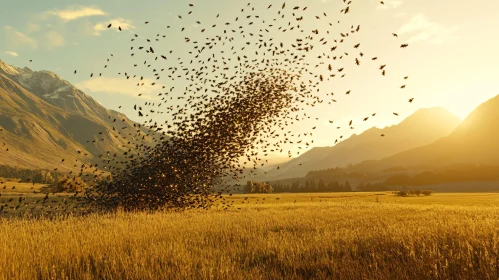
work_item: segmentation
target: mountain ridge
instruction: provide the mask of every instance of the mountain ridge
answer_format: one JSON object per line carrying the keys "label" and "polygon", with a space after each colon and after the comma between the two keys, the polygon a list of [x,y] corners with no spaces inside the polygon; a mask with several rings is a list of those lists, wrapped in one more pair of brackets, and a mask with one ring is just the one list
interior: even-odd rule
{"label": "mountain ridge", "polygon": [[366,161],[353,166],[350,170],[359,171],[369,171],[374,172],[396,166],[419,166],[434,167],[459,163],[493,164],[499,162],[499,149],[496,147],[499,142],[499,129],[496,124],[499,119],[499,94],[481,104],[466,117],[449,135],[429,144],[413,148],[379,160]]}
{"label": "mountain ridge", "polygon": [[[422,108],[417,110],[398,124],[381,128],[373,127],[365,131],[359,135],[355,134],[334,146],[313,148],[305,153],[301,156],[281,165],[279,170],[273,170],[268,172],[267,179],[271,180],[305,176],[310,171],[318,170],[336,167],[344,167],[350,164],[354,164],[371,159],[380,159],[404,150],[430,143],[449,134],[462,120],[441,107],[433,107],[431,108]],[[381,134],[385,134],[385,137],[380,137]]]}
{"label": "mountain ridge", "polygon": [[[122,154],[126,149],[131,147],[128,138],[121,132],[130,131],[146,134],[147,130],[129,119],[122,113],[106,109],[91,97],[50,71],[33,71],[26,67],[22,69],[5,63],[0,60],[0,129],[0,139],[5,146],[0,155],[2,159],[0,163],[27,168],[58,168],[66,170],[72,170],[83,162],[93,162],[107,154]],[[65,164],[61,164],[62,158],[66,159]],[[145,143],[152,143],[148,138]]]}

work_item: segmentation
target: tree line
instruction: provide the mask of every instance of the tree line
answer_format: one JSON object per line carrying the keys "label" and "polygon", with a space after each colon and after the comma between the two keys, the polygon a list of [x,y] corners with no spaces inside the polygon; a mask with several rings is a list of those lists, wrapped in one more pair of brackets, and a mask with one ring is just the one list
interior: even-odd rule
{"label": "tree line", "polygon": [[279,182],[260,182],[248,181],[244,189],[244,193],[300,193],[323,192],[351,192],[352,188],[349,182],[347,181],[343,184],[337,181],[330,182],[326,184],[322,179],[319,180],[309,179],[302,183],[296,181],[286,184]]}
{"label": "tree line", "polygon": [[56,172],[52,173],[50,171],[41,169],[36,170],[26,169],[20,168],[7,165],[0,165],[0,177],[18,179],[25,182],[28,181],[36,183],[49,184],[53,183],[58,180],[59,175],[60,174]]}
{"label": "tree line", "polygon": [[499,166],[487,165],[464,164],[462,165],[458,165],[434,171],[424,171],[411,176],[407,174],[398,174],[387,178],[384,182],[386,186],[417,186],[446,183],[459,182],[482,181],[494,181],[499,180]]}

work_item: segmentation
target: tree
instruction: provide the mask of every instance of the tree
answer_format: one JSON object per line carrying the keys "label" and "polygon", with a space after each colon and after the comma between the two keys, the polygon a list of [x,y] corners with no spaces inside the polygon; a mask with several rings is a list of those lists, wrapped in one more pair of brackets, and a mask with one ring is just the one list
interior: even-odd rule
{"label": "tree", "polygon": [[322,192],[324,192],[326,188],[325,184],[324,183],[323,179],[320,179],[318,183],[317,190],[317,191]]}
{"label": "tree", "polygon": [[247,193],[252,193],[254,188],[253,185],[253,181],[247,181],[246,186],[245,184],[244,192]]}
{"label": "tree", "polygon": [[273,193],[271,192],[275,189],[272,186],[269,182],[259,182],[247,181],[247,182],[244,189],[245,193]]}
{"label": "tree", "polygon": [[347,192],[351,192],[352,190],[351,186],[348,181],[346,181],[344,187],[343,185],[342,191]]}
{"label": "tree", "polygon": [[267,182],[261,182],[257,183],[257,192],[260,193],[272,193],[273,189],[273,187]]}
{"label": "tree", "polygon": [[310,182],[308,179],[305,183],[304,190],[302,191],[306,192],[309,191],[310,187]]}
{"label": "tree", "polygon": [[69,178],[65,177],[66,176],[62,176],[58,178],[58,180],[53,182],[50,187],[51,190],[49,191],[56,193],[62,192],[67,189],[68,186],[70,182],[69,183]]}
{"label": "tree", "polygon": [[308,191],[313,192],[317,191],[316,184],[315,185],[315,180],[312,179],[310,187],[310,190]]}
{"label": "tree", "polygon": [[47,184],[54,183],[55,181],[55,180],[50,172],[46,171],[44,175],[43,183]]}
{"label": "tree", "polygon": [[362,191],[365,187],[365,186],[364,182],[361,182],[356,188],[357,191]]}
{"label": "tree", "polygon": [[32,180],[33,183],[42,183],[44,178],[43,175],[42,171],[35,173],[35,175],[33,175]]}
{"label": "tree", "polygon": [[335,181],[332,186],[332,189],[329,191],[336,192],[340,192],[342,191],[342,187],[338,181]]}

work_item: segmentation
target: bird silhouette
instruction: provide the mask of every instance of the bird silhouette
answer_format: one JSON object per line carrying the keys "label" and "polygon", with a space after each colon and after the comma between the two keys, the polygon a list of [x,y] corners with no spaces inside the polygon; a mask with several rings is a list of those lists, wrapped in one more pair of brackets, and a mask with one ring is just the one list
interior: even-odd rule
{"label": "bird silhouette", "polygon": [[[236,14],[217,14],[209,24],[207,19],[194,18],[196,6],[188,3],[189,11],[177,14],[174,24],[156,32],[147,33],[155,26],[145,20],[144,33],[131,34],[127,44],[115,43],[125,51],[130,63],[124,60],[118,75],[124,79],[133,81],[137,88],[135,97],[143,102],[130,106],[142,120],[136,124],[119,114],[108,115],[109,130],[97,132],[88,136],[85,149],[75,152],[78,162],[68,158],[61,160],[55,171],[67,164],[76,166],[67,184],[78,191],[74,193],[72,211],[84,212],[88,209],[109,210],[122,207],[127,211],[163,209],[167,208],[176,210],[221,208],[227,210],[232,206],[223,194],[238,191],[220,178],[239,180],[253,174],[271,152],[287,152],[291,157],[291,150],[286,151],[286,145],[296,145],[302,151],[314,145],[311,131],[321,130],[319,126],[311,124],[304,133],[292,133],[289,127],[301,121],[318,121],[304,112],[313,112],[319,106],[341,103],[341,98],[331,99],[333,92],[323,92],[328,83],[351,74],[355,69],[373,66],[368,62],[362,61],[364,42],[349,43],[361,30],[359,23],[349,24],[345,30],[339,30],[332,22],[330,12],[317,14],[305,7],[287,7],[284,2],[279,9],[271,4],[259,5],[250,1]],[[182,49],[176,50],[158,47],[155,43],[166,38],[171,42],[180,29],[182,35],[178,37]],[[115,62],[114,54],[110,54],[96,72],[89,72],[92,78],[94,73],[107,75]],[[92,154],[102,142],[117,143],[114,150]],[[352,1],[342,1],[345,5],[338,16],[355,12],[349,8]],[[352,98],[357,95],[346,89],[344,98]],[[385,63],[373,72],[379,71],[385,76]],[[304,22],[314,24],[314,28],[304,28]],[[200,25],[200,29],[188,28],[194,23]],[[379,57],[367,55],[373,62]],[[180,87],[175,83],[181,81],[186,84]],[[349,120],[348,127],[352,129],[353,120]],[[42,201],[47,205],[48,193]],[[360,57],[346,59],[358,53]],[[344,138],[341,134],[334,143]],[[89,162],[80,162],[87,157]],[[363,117],[366,123],[370,117]]]}

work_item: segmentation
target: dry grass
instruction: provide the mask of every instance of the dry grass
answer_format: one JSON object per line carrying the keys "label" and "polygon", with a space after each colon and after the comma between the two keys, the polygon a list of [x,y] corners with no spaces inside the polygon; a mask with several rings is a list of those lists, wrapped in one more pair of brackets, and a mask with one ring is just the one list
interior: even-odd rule
{"label": "dry grass", "polygon": [[[499,279],[499,217],[498,194],[448,194],[417,198],[398,198],[389,194],[316,194],[282,195],[256,195],[249,204],[241,204],[245,196],[233,196],[241,210],[226,212],[211,211],[205,212],[138,214],[122,214],[62,219],[58,221],[0,220],[0,279]],[[260,203],[265,196],[265,204],[255,204],[257,197]],[[436,201],[431,206],[427,201]]]}

